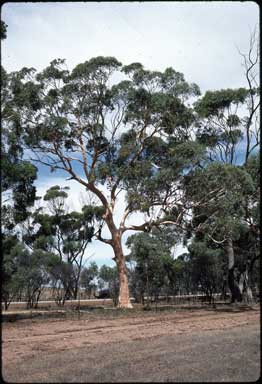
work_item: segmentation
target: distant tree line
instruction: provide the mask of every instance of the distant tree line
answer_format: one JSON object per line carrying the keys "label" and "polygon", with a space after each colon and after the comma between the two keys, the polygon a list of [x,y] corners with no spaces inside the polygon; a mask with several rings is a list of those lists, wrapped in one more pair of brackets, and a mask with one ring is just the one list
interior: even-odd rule
{"label": "distant tree line", "polygon": [[[207,302],[211,303],[215,294],[219,294],[219,300],[225,300],[230,293],[227,277],[227,260],[225,252],[211,241],[200,239],[195,240],[188,246],[189,252],[174,258],[172,254],[174,245],[173,232],[169,229],[162,232],[145,233],[132,235],[127,242],[130,252],[127,256],[127,266],[129,278],[131,295],[137,303],[141,303],[144,307],[150,307],[152,302],[157,303],[160,297],[169,300],[173,296],[202,294]],[[3,266],[2,297],[6,310],[12,301],[27,301],[27,308],[36,308],[46,288],[49,292],[48,299],[56,301],[57,305],[64,305],[66,300],[84,297],[89,299],[100,298],[111,298],[116,307],[119,293],[119,282],[117,268],[103,265],[99,268],[94,260],[87,266],[82,265],[79,272],[79,266],[69,260],[63,261],[54,253],[38,248],[29,252],[25,245],[14,236],[10,236],[3,241],[4,258]],[[249,286],[252,291],[253,300],[257,301],[257,297],[260,290],[260,279],[258,258],[249,267]],[[237,244],[239,251],[236,264],[238,277],[246,270],[246,253],[251,245],[248,240],[243,238]],[[243,286],[242,289],[243,300],[249,302],[250,296]]]}

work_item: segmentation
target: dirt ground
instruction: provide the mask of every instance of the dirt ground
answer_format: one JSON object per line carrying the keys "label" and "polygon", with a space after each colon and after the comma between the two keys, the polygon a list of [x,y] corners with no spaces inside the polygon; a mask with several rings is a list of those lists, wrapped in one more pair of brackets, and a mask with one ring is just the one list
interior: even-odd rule
{"label": "dirt ground", "polygon": [[256,381],[260,376],[260,319],[259,306],[251,308],[225,308],[209,310],[202,309],[137,313],[127,312],[116,315],[86,314],[71,319],[29,319],[3,323],[2,328],[2,377],[7,382],[155,382],[170,382],[193,381],[203,382],[218,381]]}

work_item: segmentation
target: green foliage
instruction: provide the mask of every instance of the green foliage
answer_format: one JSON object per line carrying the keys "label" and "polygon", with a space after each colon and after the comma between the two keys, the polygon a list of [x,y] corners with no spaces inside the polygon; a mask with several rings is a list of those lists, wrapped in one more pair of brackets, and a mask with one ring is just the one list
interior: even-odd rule
{"label": "green foliage", "polygon": [[119,280],[117,267],[110,267],[106,265],[102,265],[99,270],[98,279],[98,285],[102,288],[107,288],[109,292],[109,295],[112,299],[115,306],[117,305],[117,301],[119,292]]}
{"label": "green foliage", "polygon": [[246,200],[246,215],[251,223],[250,229],[258,236],[260,232],[260,199],[259,200],[260,192],[261,171],[260,154],[258,153],[249,157],[248,161],[243,168],[250,176],[252,180],[253,190],[247,195]]}
{"label": "green foliage", "polygon": [[112,268],[106,265],[102,265],[100,268],[99,273],[99,277],[105,282],[109,282],[117,277],[117,272],[115,268]]}
{"label": "green foliage", "polygon": [[85,205],[82,209],[84,219],[88,221],[88,222],[92,222],[95,218],[98,222],[101,221],[103,218],[104,213],[105,215],[105,208],[102,206]]}
{"label": "green foliage", "polygon": [[153,234],[143,233],[133,235],[129,237],[126,244],[131,249],[131,253],[128,256],[128,262],[130,263],[135,262],[135,268],[133,274],[131,274],[131,281],[132,287],[135,297],[139,297],[144,298],[144,295],[157,297],[165,286],[170,290],[175,285],[174,261],[169,251],[174,244],[174,234],[169,230],[161,232],[153,232]]}
{"label": "green foliage", "polygon": [[53,200],[60,197],[65,198],[69,197],[68,196],[68,195],[63,189],[68,190],[70,188],[68,187],[62,188],[59,186],[54,186],[47,190],[47,191],[44,197],[44,201]]}
{"label": "green foliage", "polygon": [[240,229],[243,224],[241,219],[245,213],[245,201],[247,196],[252,193],[254,188],[252,180],[249,174],[239,167],[228,164],[212,163],[205,168],[197,170],[188,175],[185,179],[186,197],[195,206],[194,211],[194,220],[193,225],[197,226],[198,231],[211,235],[214,233],[221,239],[231,235],[235,238],[238,238]]}
{"label": "green foliage", "polygon": [[173,271],[175,278],[174,284],[175,292],[178,294],[189,294],[193,292],[192,277],[190,263],[188,254],[184,254],[179,256],[174,260],[173,267]]}
{"label": "green foliage", "polygon": [[260,185],[260,170],[261,166],[260,159],[260,152],[249,157],[248,161],[244,167],[244,168],[249,174],[252,178],[254,184],[257,192],[257,190]]}
{"label": "green foliage", "polygon": [[225,275],[227,263],[224,256],[223,250],[220,248],[212,248],[205,242],[198,241],[194,241],[188,246],[189,252],[189,261],[191,272],[191,276],[192,288],[196,291],[200,291],[210,296],[216,292],[222,292],[223,284],[223,276]]}
{"label": "green foliage", "polygon": [[6,39],[7,35],[7,29],[8,25],[2,20],[1,19],[0,34],[0,39],[2,40]]}
{"label": "green foliage", "polygon": [[[19,72],[10,75],[13,98],[7,103],[7,107],[12,110],[12,120],[14,124],[14,115],[18,116],[19,124],[23,126],[25,143],[43,153],[54,145],[56,149],[52,153],[59,157],[77,151],[83,145],[91,156],[96,158],[95,167],[87,173],[90,181],[101,181],[106,183],[110,179],[121,180],[135,159],[144,163],[150,143],[152,156],[152,140],[159,139],[156,135],[151,135],[148,127],[159,126],[158,132],[164,132],[177,138],[188,138],[188,130],[194,120],[193,111],[184,104],[185,98],[199,94],[199,89],[195,84],[189,85],[181,74],[169,68],[164,72],[146,71],[138,62],[122,68],[123,72],[127,73],[131,76],[131,80],[125,80],[110,87],[108,83],[111,76],[115,70],[121,69],[121,64],[113,57],[97,57],[76,66],[71,73],[64,69],[65,61],[60,59],[53,60],[47,68],[36,75],[32,69],[23,69]],[[118,124],[113,129],[114,135],[110,141],[106,136],[105,115],[111,116],[113,124]],[[56,170],[58,162],[54,161],[50,165],[51,170]],[[116,131],[120,126],[128,128],[120,130],[124,133],[116,135]],[[41,107],[41,120],[39,113]]]}
{"label": "green foliage", "polygon": [[[244,88],[237,89],[228,89],[216,91],[207,91],[203,97],[196,104],[196,111],[203,117],[208,117],[214,115],[218,115],[222,113],[227,108],[234,104],[243,104],[248,96],[248,90]],[[234,121],[234,123],[239,121],[238,116],[234,115],[231,118],[231,122]]]}
{"label": "green foliage", "polygon": [[84,268],[83,269],[81,273],[81,277],[80,279],[81,285],[89,295],[90,298],[90,296],[93,288],[94,291],[96,287],[96,284],[94,280],[98,277],[98,267],[96,263],[95,262],[91,262],[89,266]]}
{"label": "green foliage", "polygon": [[23,236],[23,241],[36,252],[51,252],[56,255],[58,262],[49,271],[52,278],[52,284],[54,287],[61,286],[64,288],[63,296],[56,299],[64,303],[65,298],[72,297],[76,298],[79,285],[79,281],[82,268],[82,262],[85,250],[88,244],[92,240],[94,233],[94,224],[96,220],[99,222],[104,211],[102,207],[84,206],[81,212],[72,211],[67,213],[65,202],[68,196],[67,191],[68,187],[63,188],[57,185],[48,189],[43,199],[48,202],[48,213],[42,208],[37,209],[32,215],[32,226]]}
{"label": "green foliage", "polygon": [[[67,214],[60,208],[59,215],[55,214],[55,215],[44,214],[37,212],[34,215],[34,224],[41,225],[33,236],[23,239],[33,243],[35,247],[42,249],[50,248],[59,251],[60,256],[63,254],[64,259],[74,260],[74,255],[81,254],[84,250],[87,243],[91,241],[94,232],[94,228],[90,223],[95,215],[87,217],[84,213],[74,212],[74,211]],[[60,242],[62,238],[64,242]]]}
{"label": "green foliage", "polygon": [[[247,124],[238,111],[238,107],[247,106],[252,92],[243,88],[209,91],[195,104],[195,110],[189,105],[195,97],[201,96],[198,85],[186,82],[183,74],[169,67],[163,72],[146,70],[139,62],[124,66],[116,58],[100,56],[79,64],[69,72],[64,59],[53,60],[48,67],[38,73],[32,68],[23,68],[19,71],[8,74],[2,70],[2,92],[5,140],[3,153],[7,171],[4,177],[5,189],[22,184],[15,197],[20,207],[28,205],[28,197],[33,200],[32,184],[36,175],[29,164],[21,163],[24,147],[34,150],[38,161],[49,166],[51,171],[62,169],[96,195],[102,205],[97,207],[86,205],[81,212],[65,212],[64,203],[67,197],[67,189],[56,186],[49,189],[44,198],[48,205],[50,215],[39,210],[34,213],[34,232],[27,235],[26,242],[36,250],[56,253],[60,259],[57,276],[66,283],[80,268],[84,249],[94,234],[94,223],[98,222],[100,230],[105,221],[113,237],[129,229],[123,224],[121,230],[114,224],[114,209],[117,196],[123,190],[126,194],[126,203],[123,209],[124,218],[136,211],[145,212],[146,224],[140,228],[149,231],[153,225],[160,225],[163,220],[175,221],[181,217],[187,220],[187,214],[193,214],[192,223],[187,223],[187,237],[191,236],[192,230],[197,230],[198,241],[206,242],[205,236],[215,236],[219,241],[231,235],[234,240],[240,239],[246,224],[244,219],[248,210],[256,227],[258,221],[256,215],[258,204],[255,198],[257,182],[252,161],[244,168],[221,163],[235,163],[235,147],[246,137],[243,133],[243,126]],[[145,276],[151,283],[151,291],[157,293],[163,285],[174,287],[175,276],[190,276],[186,257],[173,262],[169,246],[161,244],[155,233],[130,238],[129,245],[136,264],[136,272],[144,290]],[[204,252],[199,263],[209,263],[211,256],[203,244],[195,244],[191,254]],[[101,273],[107,279],[114,281],[113,287],[117,287],[115,271],[102,268]],[[120,73],[124,79],[117,84],[113,81]],[[23,170],[22,182],[19,175],[18,166]],[[158,208],[157,219],[150,220]],[[6,217],[11,215],[7,208]]]}
{"label": "green foliage", "polygon": [[[238,88],[240,89],[224,89],[217,91],[207,91],[203,97],[195,103],[195,110],[198,115],[198,129],[196,134],[197,140],[209,148],[209,155],[211,159],[221,161],[227,163],[235,164],[237,160],[237,146],[239,145],[240,150],[246,152],[246,158],[252,152],[254,140],[256,135],[251,127],[255,111],[251,112],[251,105],[254,105],[254,99],[251,101],[253,89]],[[250,116],[243,116],[244,113]],[[243,145],[242,149],[239,144]],[[249,145],[252,141],[252,146]]]}
{"label": "green foliage", "polygon": [[229,115],[227,119],[227,124],[230,128],[239,126],[240,124],[240,118],[235,114],[231,115]]}
{"label": "green foliage", "polygon": [[14,202],[13,207],[13,218],[14,224],[20,222],[26,219],[29,213],[28,208],[34,204],[36,197],[36,189],[33,184],[36,179],[37,175],[37,171],[36,167],[31,164],[27,161],[21,161],[13,162],[7,154],[3,156],[2,161],[3,170],[2,177],[2,191],[12,190],[12,198]]}
{"label": "green foliage", "polygon": [[185,170],[193,169],[197,165],[201,163],[205,158],[205,146],[194,141],[188,140],[189,141],[178,143],[174,141],[172,145],[169,150],[170,157],[169,158],[170,165],[175,169],[176,169],[179,174],[185,173]]}
{"label": "green foliage", "polygon": [[9,202],[13,201],[13,210],[12,214],[13,225],[26,219],[28,215],[28,208],[33,205],[36,198],[36,190],[33,184],[37,176],[37,168],[28,161],[23,159],[23,153],[22,132],[21,119],[18,112],[14,106],[17,101],[12,93],[15,88],[20,88],[16,86],[18,81],[15,75],[9,75],[1,66],[1,102],[2,124],[1,150],[2,170],[2,181],[1,188],[2,192],[11,191]]}
{"label": "green foliage", "polygon": [[110,74],[110,72],[115,69],[116,69],[121,66],[121,63],[118,61],[113,57],[107,57],[99,56],[89,60],[84,63],[80,64],[77,65],[72,72],[72,79],[81,78],[87,79],[90,75],[91,80],[94,80],[96,76],[106,77],[105,72],[106,74],[108,70]]}
{"label": "green foliage", "polygon": [[22,243],[14,236],[6,235],[3,240],[3,291],[3,298],[6,304],[6,309],[11,300],[21,297],[27,301],[28,307],[36,306],[40,297],[43,288],[50,280],[49,270],[52,266],[57,263],[57,259],[54,254],[40,250],[35,250],[30,253],[23,243]]}

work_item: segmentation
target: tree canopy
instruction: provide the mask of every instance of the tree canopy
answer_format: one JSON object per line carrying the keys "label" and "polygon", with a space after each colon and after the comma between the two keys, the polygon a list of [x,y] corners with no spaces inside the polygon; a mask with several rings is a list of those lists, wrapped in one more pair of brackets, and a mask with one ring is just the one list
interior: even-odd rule
{"label": "tree canopy", "polygon": [[[98,56],[82,63],[69,70],[64,59],[55,59],[43,70],[38,72],[33,68],[25,68],[8,74],[2,68],[2,107],[4,140],[2,150],[5,167],[3,190],[12,189],[17,222],[22,222],[28,215],[28,207],[35,201],[35,186],[36,166],[48,166],[51,173],[61,170],[72,180],[78,182],[96,197],[98,205],[85,205],[81,212],[65,212],[64,204],[68,192],[58,186],[51,187],[43,198],[49,205],[49,214],[38,210],[33,214],[38,230],[27,237],[27,244],[59,255],[61,260],[77,262],[77,255],[82,255],[86,245],[93,237],[109,245],[113,248],[118,275],[120,307],[130,307],[128,276],[122,245],[122,237],[125,232],[131,230],[154,233],[155,228],[172,225],[174,234],[183,233],[184,238],[192,238],[205,234],[201,241],[211,240],[218,244],[228,244],[232,258],[233,242],[239,240],[244,229],[258,231],[256,161],[252,156],[259,143],[257,124],[257,114],[260,103],[255,71],[258,56],[252,57],[254,37],[248,54],[244,58],[248,86],[244,88],[208,91],[201,97],[199,85],[186,82],[183,74],[170,67],[161,72],[147,70],[138,61],[125,66],[113,57]],[[150,256],[155,238],[147,234],[132,238],[132,247],[135,253],[135,244],[144,249]],[[242,144],[245,144],[243,164],[238,164],[237,157]],[[115,212],[120,194],[124,196],[121,212]],[[168,256],[169,252],[163,243],[158,253]],[[133,220],[137,212],[142,213],[139,224]],[[3,25],[3,38],[6,30]],[[209,249],[206,253],[209,260]]]}

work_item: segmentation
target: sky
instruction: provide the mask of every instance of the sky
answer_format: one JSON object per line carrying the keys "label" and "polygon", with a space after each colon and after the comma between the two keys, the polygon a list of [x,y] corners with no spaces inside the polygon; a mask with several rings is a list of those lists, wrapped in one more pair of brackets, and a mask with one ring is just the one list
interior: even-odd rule
{"label": "sky", "polygon": [[[254,2],[223,1],[199,2],[160,1],[152,2],[105,2],[67,2],[5,3],[1,10],[1,18],[8,25],[7,38],[1,45],[2,64],[7,71],[15,71],[25,67],[33,67],[40,71],[56,58],[65,59],[69,70],[78,64],[96,56],[114,56],[125,65],[135,62],[141,62],[146,69],[161,71],[172,66],[175,70],[183,73],[187,81],[198,83],[203,94],[206,90],[213,90],[246,86],[245,79],[238,48],[243,52],[248,50],[250,33],[259,25],[259,6]],[[75,209],[80,209],[80,192],[85,193],[85,189],[75,182],[66,181],[61,175],[51,174],[46,170],[41,170],[37,183],[38,195],[43,195],[46,189],[53,185],[70,186],[69,206]],[[104,263],[113,266],[111,247],[95,240],[88,248],[87,255],[94,255],[89,261],[95,261],[100,265]],[[177,246],[176,255],[185,250],[181,247]],[[119,201],[120,208],[123,201]],[[124,245],[124,252],[128,252]]]}

